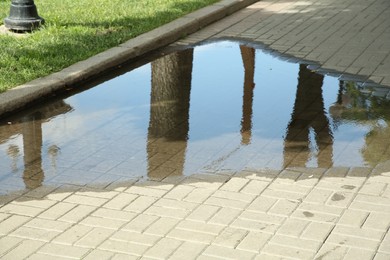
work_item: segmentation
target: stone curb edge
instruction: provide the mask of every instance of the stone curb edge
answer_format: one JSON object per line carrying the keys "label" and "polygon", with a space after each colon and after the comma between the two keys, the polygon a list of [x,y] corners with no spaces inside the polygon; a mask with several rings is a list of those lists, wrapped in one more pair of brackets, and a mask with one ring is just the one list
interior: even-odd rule
{"label": "stone curb edge", "polygon": [[60,71],[44,77],[39,78],[14,88],[0,94],[0,117],[21,109],[38,100],[48,96],[53,93],[75,84],[92,78],[109,69],[122,64],[134,58],[170,44],[189,34],[193,33],[208,25],[229,15],[258,1],[259,0],[224,0],[193,12],[164,25],[130,40],[116,47],[111,48],[85,60],[76,63]]}

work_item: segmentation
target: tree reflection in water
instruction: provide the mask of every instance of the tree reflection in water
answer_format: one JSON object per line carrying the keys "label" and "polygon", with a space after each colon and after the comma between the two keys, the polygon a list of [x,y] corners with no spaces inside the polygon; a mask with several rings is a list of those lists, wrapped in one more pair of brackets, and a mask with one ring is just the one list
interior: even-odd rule
{"label": "tree reflection in water", "polygon": [[167,55],[153,62],[152,63],[152,80],[150,110],[150,118],[148,132],[147,152],[148,160],[148,177],[155,179],[160,179],[165,177],[170,174],[179,175],[183,174],[189,127],[189,117],[190,97],[192,73],[193,55],[193,49],[188,49]]}
{"label": "tree reflection in water", "polygon": [[390,117],[390,100],[388,99],[389,89],[380,87],[370,87],[358,82],[348,82],[340,81],[339,92],[337,101],[330,109],[330,113],[335,123],[335,127],[347,122],[371,127],[365,137],[365,146],[360,150],[365,161],[370,165],[374,167],[379,163],[388,161],[390,158],[390,129],[389,125]]}
{"label": "tree reflection in water", "polygon": [[304,167],[310,158],[310,138],[309,140],[310,129],[314,130],[316,145],[317,143],[317,162],[319,167],[327,168],[333,166],[333,135],[330,127],[328,118],[326,117],[322,92],[323,76],[312,72],[308,69],[306,65],[300,64],[299,71],[298,83],[294,107],[291,115],[291,119],[288,125],[284,145],[284,168],[289,166],[293,167],[297,166]]}

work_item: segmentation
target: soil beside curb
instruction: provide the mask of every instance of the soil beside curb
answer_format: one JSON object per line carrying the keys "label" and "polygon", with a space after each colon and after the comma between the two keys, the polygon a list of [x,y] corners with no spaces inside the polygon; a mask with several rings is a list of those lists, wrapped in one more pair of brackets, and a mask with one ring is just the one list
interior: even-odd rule
{"label": "soil beside curb", "polygon": [[111,68],[122,64],[130,60],[147,53],[170,44],[189,34],[193,33],[206,26],[229,15],[258,1],[259,0],[223,0],[215,4],[198,10],[130,40],[116,47],[107,50],[87,59],[74,64],[60,71],[44,77],[31,81],[0,94],[0,117],[8,115],[12,112],[19,110],[40,99],[47,97],[53,93],[80,82],[90,79]]}

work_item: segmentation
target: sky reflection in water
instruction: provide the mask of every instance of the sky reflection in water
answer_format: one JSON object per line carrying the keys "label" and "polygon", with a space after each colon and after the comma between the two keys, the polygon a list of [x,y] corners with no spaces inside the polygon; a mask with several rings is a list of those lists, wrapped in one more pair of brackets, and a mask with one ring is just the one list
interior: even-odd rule
{"label": "sky reflection in water", "polygon": [[10,191],[37,187],[43,184],[70,184],[93,185],[142,176],[154,179],[161,179],[169,175],[193,174],[199,172],[232,172],[247,169],[259,170],[266,168],[280,170],[286,167],[370,167],[388,162],[390,133],[388,126],[389,114],[388,88],[371,89],[352,82],[341,82],[336,78],[314,73],[304,65],[284,61],[262,51],[230,42],[218,42],[171,54],[67,99],[55,102],[12,121],[12,125],[4,122],[0,127],[0,194],[5,194]]}

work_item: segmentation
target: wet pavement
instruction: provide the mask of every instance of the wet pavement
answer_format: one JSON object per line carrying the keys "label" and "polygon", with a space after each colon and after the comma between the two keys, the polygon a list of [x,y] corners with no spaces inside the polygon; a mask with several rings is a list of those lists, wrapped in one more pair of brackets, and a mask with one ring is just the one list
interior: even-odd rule
{"label": "wet pavement", "polygon": [[[335,67],[330,71],[319,68],[320,60],[303,60],[298,64],[297,59],[285,53],[272,52],[272,48],[257,49],[256,41],[236,42],[224,41],[184,50],[166,56],[91,89],[3,122],[1,126],[1,171],[0,254],[5,259],[81,259],[269,259],[390,259],[390,218],[389,109],[389,89],[373,83],[386,83],[387,74],[377,81],[375,72],[364,78]],[[241,36],[252,27],[258,11],[284,14],[292,6],[308,6],[300,2],[272,2],[262,1],[176,44],[210,39],[205,34],[223,38],[241,25]],[[216,30],[223,25],[230,28]]]}

